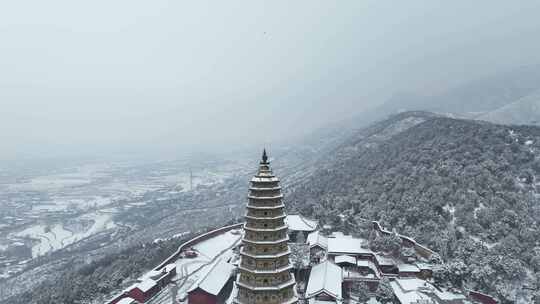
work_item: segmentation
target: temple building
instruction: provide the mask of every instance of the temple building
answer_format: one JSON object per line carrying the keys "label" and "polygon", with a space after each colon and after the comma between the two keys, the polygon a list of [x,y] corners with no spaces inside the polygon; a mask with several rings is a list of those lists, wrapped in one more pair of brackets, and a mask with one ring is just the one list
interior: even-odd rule
{"label": "temple building", "polygon": [[247,212],[245,217],[244,232],[240,254],[239,273],[236,283],[238,290],[235,302],[241,304],[272,304],[297,303],[298,299],[295,290],[295,279],[291,271],[292,267],[289,258],[291,252],[287,243],[289,239],[287,226],[284,221],[286,217],[284,210],[283,197],[278,178],[273,175],[267,155],[264,150],[257,174],[252,178],[249,190]]}

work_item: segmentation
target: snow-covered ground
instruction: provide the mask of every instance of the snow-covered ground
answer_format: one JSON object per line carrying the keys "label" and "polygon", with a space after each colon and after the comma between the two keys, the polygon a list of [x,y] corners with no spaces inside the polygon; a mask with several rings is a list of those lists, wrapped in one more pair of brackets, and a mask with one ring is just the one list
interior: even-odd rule
{"label": "snow-covered ground", "polygon": [[[143,161],[123,162],[99,162],[87,164],[46,164],[42,167],[32,165],[4,169],[0,178],[0,258],[0,275],[11,277],[20,271],[13,268],[18,262],[44,255],[71,245],[77,249],[86,247],[84,242],[101,241],[107,238],[90,238],[99,233],[107,233],[112,236],[118,236],[117,232],[123,232],[140,228],[133,222],[140,211],[151,212],[152,205],[164,204],[190,195],[190,178],[192,173],[193,191],[205,191],[198,187],[221,184],[229,177],[237,175],[241,170],[236,161],[229,162],[214,159],[198,159],[194,161],[187,158],[179,160],[147,162]],[[209,254],[212,249],[202,247],[201,251],[203,255]],[[187,232],[191,227],[184,227]]]}
{"label": "snow-covered ground", "polygon": [[224,250],[228,249],[231,245],[240,240],[241,236],[240,233],[234,234],[230,231],[219,235],[211,239],[202,242],[193,247],[193,249],[199,252],[201,256],[211,259],[215,258],[217,255],[221,254]]}
{"label": "snow-covered ground", "polygon": [[[173,279],[179,285],[178,296],[179,300],[186,297],[187,292],[191,287],[200,277],[208,267],[211,267],[212,263],[218,259],[228,260],[234,255],[232,248],[240,242],[242,235],[235,232],[229,231],[202,242],[192,248],[200,254],[196,257],[192,258],[181,258],[176,261],[176,267],[177,275]],[[166,288],[153,298],[149,303],[152,304],[169,304],[171,300],[168,288]]]}
{"label": "snow-covered ground", "polygon": [[116,226],[112,219],[112,214],[104,211],[98,211],[81,216],[81,220],[83,219],[94,223],[89,228],[82,231],[74,231],[66,229],[63,224],[56,224],[52,225],[38,224],[27,228],[15,234],[15,236],[23,238],[30,238],[34,240],[32,248],[32,257],[34,258],[47,253],[47,252],[60,249],[73,243],[80,240],[102,231],[113,228]]}

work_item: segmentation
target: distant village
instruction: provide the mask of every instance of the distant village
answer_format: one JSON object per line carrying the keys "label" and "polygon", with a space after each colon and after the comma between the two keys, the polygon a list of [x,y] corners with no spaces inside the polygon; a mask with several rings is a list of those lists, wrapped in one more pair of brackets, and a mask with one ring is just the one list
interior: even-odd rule
{"label": "distant village", "polygon": [[[298,214],[285,215],[279,180],[272,173],[265,152],[258,171],[251,181],[245,222],[210,231],[182,244],[175,253],[129,287],[112,298],[107,304],[161,303],[214,304],[247,303],[251,304],[298,303],[323,304],[357,303],[446,304],[476,303],[489,304],[497,303],[496,299],[477,291],[437,286],[433,278],[434,271],[443,264],[437,254],[409,237],[385,229],[377,222],[373,220],[369,240],[344,234],[327,225],[320,226],[318,222]],[[397,241],[397,250],[388,249],[384,246],[375,246],[374,242],[381,239]]]}

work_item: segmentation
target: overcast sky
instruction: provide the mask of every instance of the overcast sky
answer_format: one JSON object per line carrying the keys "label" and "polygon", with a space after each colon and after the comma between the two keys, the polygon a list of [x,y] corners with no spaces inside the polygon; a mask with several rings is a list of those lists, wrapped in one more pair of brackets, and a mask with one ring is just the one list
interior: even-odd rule
{"label": "overcast sky", "polygon": [[345,118],[383,101],[395,92],[419,90],[429,92],[452,86],[469,79],[521,65],[540,63],[540,1],[386,1],[382,0],[332,1],[165,1],[161,0],[89,1],[20,0],[0,2],[0,158],[10,158],[22,155],[57,155],[83,153],[125,152],[186,150],[212,146],[234,146],[242,143],[263,144],[284,137],[299,135],[330,122]]}

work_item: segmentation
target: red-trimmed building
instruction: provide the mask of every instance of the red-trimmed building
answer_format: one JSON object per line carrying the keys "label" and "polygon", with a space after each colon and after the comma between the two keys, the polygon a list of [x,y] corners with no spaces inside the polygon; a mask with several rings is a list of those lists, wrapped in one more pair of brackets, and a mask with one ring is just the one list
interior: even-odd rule
{"label": "red-trimmed building", "polygon": [[224,303],[232,288],[233,283],[232,276],[235,266],[222,260],[218,260],[211,265],[206,272],[188,291],[188,304],[220,304]]}
{"label": "red-trimmed building", "polygon": [[132,289],[127,292],[128,296],[138,301],[139,302],[143,303],[147,301],[159,292],[160,289],[155,280],[149,279],[148,279],[136,284]]}

